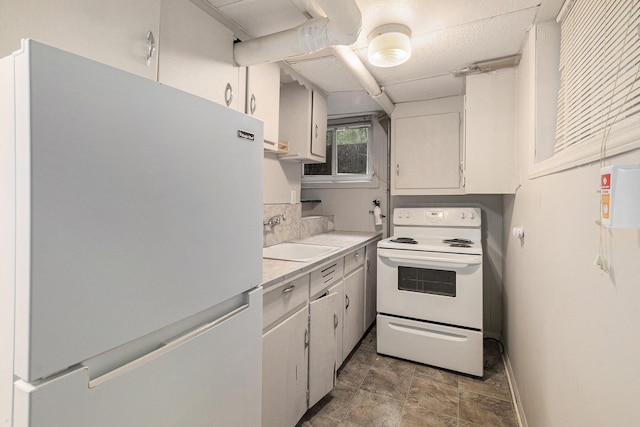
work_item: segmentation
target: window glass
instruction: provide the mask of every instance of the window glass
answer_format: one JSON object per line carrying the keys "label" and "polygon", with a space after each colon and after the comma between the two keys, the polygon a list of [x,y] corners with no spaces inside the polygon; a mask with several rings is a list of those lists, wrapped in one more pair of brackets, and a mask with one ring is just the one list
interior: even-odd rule
{"label": "window glass", "polygon": [[366,121],[360,117],[358,122],[349,122],[342,119],[338,124],[329,122],[326,140],[327,145],[326,156],[326,163],[318,164],[304,164],[303,179],[307,181],[338,181],[342,180],[353,181],[371,181],[370,155],[372,136],[370,119]]}
{"label": "window glass", "polygon": [[366,174],[367,171],[369,132],[370,127],[364,127],[336,129],[337,161],[337,174]]}

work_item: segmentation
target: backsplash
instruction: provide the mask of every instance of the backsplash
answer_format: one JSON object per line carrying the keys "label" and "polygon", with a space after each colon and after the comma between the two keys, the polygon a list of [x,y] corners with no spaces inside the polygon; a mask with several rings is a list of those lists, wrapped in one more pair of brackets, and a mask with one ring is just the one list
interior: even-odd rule
{"label": "backsplash", "polygon": [[263,226],[263,246],[271,246],[286,241],[304,238],[334,230],[334,218],[332,215],[328,216],[316,216],[301,218],[301,203],[296,204],[265,204],[263,211],[263,223],[274,217],[281,215],[286,215],[286,220],[271,226],[267,225]]}

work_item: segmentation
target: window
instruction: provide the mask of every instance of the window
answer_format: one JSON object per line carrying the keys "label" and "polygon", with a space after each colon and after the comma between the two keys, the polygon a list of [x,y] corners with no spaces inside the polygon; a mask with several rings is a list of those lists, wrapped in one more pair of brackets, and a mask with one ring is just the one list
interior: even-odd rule
{"label": "window", "polygon": [[544,161],[548,173],[602,159],[640,147],[640,39],[638,32],[640,21],[640,3],[636,0],[572,0],[567,2],[558,18],[560,25],[560,85],[557,101],[557,115],[555,141],[551,158]]}
{"label": "window", "polygon": [[372,181],[370,158],[372,135],[372,125],[370,116],[336,120],[330,120],[328,124],[326,142],[327,146],[326,157],[326,163],[304,165],[303,181],[308,182],[351,181]]}

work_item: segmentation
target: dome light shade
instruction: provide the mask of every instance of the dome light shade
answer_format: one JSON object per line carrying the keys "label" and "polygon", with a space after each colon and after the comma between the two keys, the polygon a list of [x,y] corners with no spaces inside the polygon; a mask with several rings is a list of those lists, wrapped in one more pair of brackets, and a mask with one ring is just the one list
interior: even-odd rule
{"label": "dome light shade", "polygon": [[375,29],[369,34],[368,39],[369,43],[368,50],[368,59],[371,64],[378,67],[391,67],[399,65],[407,61],[411,55],[411,47],[410,38],[411,32],[409,28],[401,24],[386,24]]}

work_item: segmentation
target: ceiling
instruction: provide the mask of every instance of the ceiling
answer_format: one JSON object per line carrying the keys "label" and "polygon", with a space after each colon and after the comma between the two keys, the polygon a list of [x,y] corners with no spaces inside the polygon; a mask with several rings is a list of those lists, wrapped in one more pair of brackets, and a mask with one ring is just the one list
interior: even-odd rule
{"label": "ceiling", "polygon": [[[521,51],[527,32],[533,23],[554,19],[563,4],[562,0],[356,0],[362,14],[362,29],[356,43],[350,46],[392,101],[397,103],[464,94],[464,78],[452,76],[451,72],[477,62],[516,54]],[[207,0],[209,4],[241,30],[251,37],[259,37],[292,28],[306,21],[310,17],[298,6],[303,0]],[[286,62],[300,75],[329,94],[338,97],[367,96],[359,82],[334,55],[330,48],[311,55],[290,59]],[[376,27],[389,23],[401,23],[411,28],[412,57],[405,64],[391,68],[373,67],[367,60],[367,36]]]}

